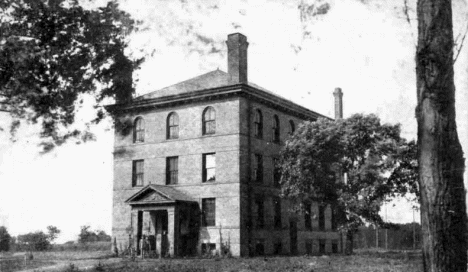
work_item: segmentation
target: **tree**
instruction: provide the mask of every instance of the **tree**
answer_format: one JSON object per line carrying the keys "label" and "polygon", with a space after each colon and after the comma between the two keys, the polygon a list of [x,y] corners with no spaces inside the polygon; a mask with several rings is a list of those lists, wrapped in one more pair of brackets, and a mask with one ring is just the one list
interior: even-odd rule
{"label": "tree", "polygon": [[452,20],[452,8],[450,0],[418,0],[417,6],[418,28],[418,42],[416,56],[417,95],[418,104],[416,110],[416,114],[418,126],[418,155],[421,198],[421,218],[423,238],[423,259],[425,271],[467,271],[467,254],[466,225],[467,221],[465,191],[463,180],[464,166],[463,152],[458,137],[455,118],[455,96],[454,73],[453,67],[454,57],[453,51],[454,47]]}
{"label": "tree", "polygon": [[3,226],[0,226],[0,252],[3,251],[9,251],[10,247],[11,237],[7,230],[7,228]]}
{"label": "tree", "polygon": [[94,233],[91,231],[90,230],[90,226],[81,226],[80,234],[79,234],[78,238],[78,242],[82,243],[91,242]]}
{"label": "tree", "polygon": [[[335,218],[340,229],[346,232],[347,241],[346,250],[348,254],[352,252],[353,235],[364,222],[370,222],[380,226],[386,226],[379,214],[380,208],[386,198],[407,192],[415,186],[408,186],[408,182],[417,182],[410,179],[406,171],[407,167],[400,160],[405,158],[404,154],[408,154],[411,147],[404,139],[400,138],[400,129],[398,125],[381,124],[379,118],[374,115],[367,115],[355,114],[349,118],[335,121],[327,119],[320,119],[314,122],[305,122],[287,141],[281,153],[280,163],[282,172],[281,183],[283,196],[288,198],[297,207],[302,207],[303,203],[317,202],[322,205],[331,205],[336,214]],[[395,169],[399,169],[395,176],[400,178],[389,178]]]}
{"label": "tree", "polygon": [[[114,98],[120,103],[124,103],[130,99],[134,91],[132,83],[132,73],[141,63],[143,59],[131,60],[124,52],[127,47],[127,35],[135,30],[136,23],[129,14],[119,9],[116,1],[108,2],[106,6],[95,9],[84,9],[77,0],[6,0],[0,2],[0,79],[0,103],[4,104],[13,119],[10,129],[13,135],[22,121],[41,124],[41,133],[43,149],[47,151],[71,138],[81,141],[92,140],[93,136],[89,131],[89,125],[100,122],[106,114],[98,104],[107,98]],[[75,115],[86,95],[92,95],[95,99],[96,117],[88,121],[83,129],[74,127]]]}
{"label": "tree", "polygon": [[101,230],[92,231],[89,226],[82,226],[80,232],[78,239],[79,243],[97,242],[106,241],[111,241],[111,236],[107,235],[105,231]]}
{"label": "tree", "polygon": [[52,243],[58,236],[61,232],[57,227],[51,225],[47,227],[47,233],[49,242]]}
{"label": "tree", "polygon": [[36,231],[38,232],[23,234],[25,235],[18,235],[17,240],[17,245],[22,249],[33,250],[42,251],[46,250],[50,248],[50,244],[48,235],[41,231]]}

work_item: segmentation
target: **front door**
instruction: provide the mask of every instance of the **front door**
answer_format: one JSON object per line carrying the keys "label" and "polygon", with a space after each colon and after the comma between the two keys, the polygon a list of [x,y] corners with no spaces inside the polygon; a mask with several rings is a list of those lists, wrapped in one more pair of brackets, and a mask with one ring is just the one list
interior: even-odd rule
{"label": "front door", "polygon": [[168,214],[166,210],[162,210],[158,211],[155,211],[155,222],[156,244],[156,250],[158,255],[165,256],[168,254],[169,247],[168,234]]}

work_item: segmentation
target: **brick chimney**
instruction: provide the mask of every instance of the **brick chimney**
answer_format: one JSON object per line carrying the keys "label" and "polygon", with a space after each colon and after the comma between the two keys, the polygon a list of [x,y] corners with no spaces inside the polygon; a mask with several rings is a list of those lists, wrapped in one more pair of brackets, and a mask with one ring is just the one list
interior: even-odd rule
{"label": "brick chimney", "polygon": [[335,89],[333,93],[334,96],[335,120],[342,119],[343,117],[343,94],[341,88],[335,88]]}
{"label": "brick chimney", "polygon": [[228,64],[229,84],[248,83],[247,66],[247,49],[249,44],[247,41],[247,37],[240,33],[232,33],[234,34],[229,34],[226,42],[228,50]]}

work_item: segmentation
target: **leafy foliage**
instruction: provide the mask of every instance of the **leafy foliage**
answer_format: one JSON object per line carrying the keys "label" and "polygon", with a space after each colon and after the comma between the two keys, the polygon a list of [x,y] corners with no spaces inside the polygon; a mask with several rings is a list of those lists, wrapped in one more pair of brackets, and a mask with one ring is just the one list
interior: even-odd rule
{"label": "leafy foliage", "polygon": [[0,226],[0,252],[3,251],[9,251],[10,247],[10,243],[11,237],[7,230],[7,228],[3,226]]}
{"label": "leafy foliage", "polygon": [[78,241],[81,243],[97,242],[104,241],[111,241],[111,237],[102,230],[98,230],[94,231],[90,230],[90,226],[82,226],[81,229],[80,233],[78,237]]}
{"label": "leafy foliage", "polygon": [[33,250],[42,251],[46,250],[50,248],[50,244],[49,237],[48,235],[41,231],[36,231],[38,232],[23,234],[25,235],[18,235],[17,240],[17,247],[18,249],[29,250]]}
{"label": "leafy foliage", "polygon": [[[381,124],[379,118],[374,115],[355,114],[349,118],[335,121],[326,119],[320,119],[315,122],[305,122],[286,143],[281,155],[282,176],[281,180],[283,196],[288,197],[299,207],[305,202],[313,201],[324,204],[331,204],[335,211],[339,213],[336,217],[339,226],[343,229],[350,231],[354,231],[366,221],[381,225],[385,225],[379,214],[381,204],[388,197],[406,193],[417,189],[413,171],[414,149],[414,143],[408,143],[400,137],[400,125]],[[347,179],[342,178],[345,173]]]}
{"label": "leafy foliage", "polygon": [[136,23],[129,14],[119,9],[118,4],[114,1],[97,9],[84,9],[77,0],[23,0],[19,1],[7,0],[0,3],[0,76],[0,99],[14,119],[10,129],[13,135],[23,120],[33,123],[41,123],[41,136],[45,139],[51,139],[43,143],[43,148],[47,151],[71,138],[85,141],[93,138],[88,129],[80,130],[71,127],[74,122],[77,109],[83,102],[84,95],[93,95],[96,100],[96,117],[87,123],[88,126],[103,119],[106,113],[97,105],[107,98],[113,98],[120,102],[126,102],[133,94],[132,73],[141,63],[143,59],[131,60],[124,52],[128,44],[127,35],[134,31]]}
{"label": "leafy foliage", "polygon": [[51,243],[56,239],[61,232],[57,227],[51,225],[47,227],[47,231],[48,239]]}

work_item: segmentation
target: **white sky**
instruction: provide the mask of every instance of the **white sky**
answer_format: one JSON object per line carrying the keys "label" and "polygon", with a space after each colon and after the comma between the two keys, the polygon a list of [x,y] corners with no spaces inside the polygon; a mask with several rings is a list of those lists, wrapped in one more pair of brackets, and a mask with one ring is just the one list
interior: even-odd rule
{"label": "white sky", "polygon": [[[129,0],[122,2],[121,7],[143,22],[145,30],[132,37],[131,52],[134,56],[148,55],[138,74],[137,91],[140,95],[219,68],[226,71],[227,62],[225,41],[227,34],[240,32],[247,36],[249,43],[249,80],[280,95],[320,113],[333,116],[333,89],[340,86],[344,93],[344,111],[345,117],[357,112],[378,114],[384,122],[401,123],[404,136],[410,139],[416,138],[416,121],[414,117],[416,98],[414,53],[416,44],[415,3],[410,1],[411,26],[406,20],[402,11],[403,0],[382,1],[378,0],[300,0],[202,1]],[[45,230],[47,225],[54,225],[63,231],[58,242],[76,239],[81,225],[90,225],[92,229],[111,231],[113,133],[109,121],[96,128],[97,141],[79,145],[70,143],[47,155],[39,155],[37,128],[23,127],[16,142],[9,141],[7,115],[0,113],[0,119],[5,131],[0,133],[0,224],[6,224],[11,234],[16,235],[38,230]],[[468,78],[466,74],[468,66],[467,44],[465,45],[456,64],[457,107],[459,134],[464,150],[468,150]],[[388,220],[395,222],[412,222],[413,215],[409,204],[401,200],[387,206]],[[454,0],[454,32],[456,37],[467,29],[468,0]],[[300,16],[300,2],[304,5],[330,3],[329,12],[322,16]],[[88,115],[85,109],[81,116]]]}

